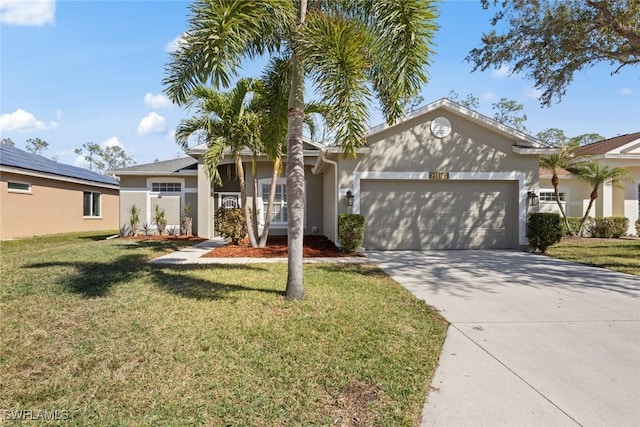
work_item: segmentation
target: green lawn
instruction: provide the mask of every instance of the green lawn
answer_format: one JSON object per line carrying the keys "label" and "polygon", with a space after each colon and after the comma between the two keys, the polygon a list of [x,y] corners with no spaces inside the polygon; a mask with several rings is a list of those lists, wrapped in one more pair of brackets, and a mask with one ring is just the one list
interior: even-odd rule
{"label": "green lawn", "polygon": [[302,302],[285,302],[283,295],[286,279],[286,264],[163,267],[146,264],[147,260],[179,248],[181,244],[100,239],[97,235],[79,234],[1,243],[0,330],[0,409],[68,411],[72,425],[413,425],[417,424],[446,332],[446,322],[424,303],[419,301],[376,268],[365,265],[346,266],[329,264],[305,265],[306,299]]}
{"label": "green lawn", "polygon": [[640,240],[610,239],[591,239],[585,238],[577,241],[573,240],[554,245],[548,249],[548,254],[554,257],[576,262],[605,268],[629,274],[640,276]]}

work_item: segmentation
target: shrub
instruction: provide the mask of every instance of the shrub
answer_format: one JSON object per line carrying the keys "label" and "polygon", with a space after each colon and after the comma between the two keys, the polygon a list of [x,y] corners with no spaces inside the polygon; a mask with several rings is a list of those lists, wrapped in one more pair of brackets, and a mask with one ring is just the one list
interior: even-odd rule
{"label": "shrub", "polygon": [[[587,217],[580,237],[593,237],[593,233],[594,219],[591,217]],[[577,236],[582,217],[566,217],[572,229]],[[569,236],[568,231],[564,223],[564,220],[561,219],[561,224],[563,236]]]}
{"label": "shrub", "polygon": [[154,214],[154,218],[153,222],[156,224],[157,230],[159,235],[162,235],[164,233],[167,223],[165,216],[165,212],[164,209],[160,208],[159,205],[155,205]]}
{"label": "shrub", "polygon": [[214,222],[216,231],[222,236],[226,238],[230,238],[232,244],[237,245],[239,244],[240,240],[247,236],[246,226],[242,208],[235,208],[229,209],[223,208],[219,208],[215,215],[215,219]]}
{"label": "shrub", "polygon": [[144,236],[150,236],[152,232],[152,228],[151,225],[145,222],[145,223],[142,224],[140,228],[143,233]]}
{"label": "shrub", "polygon": [[595,218],[594,233],[594,237],[605,238],[618,238],[624,235],[628,228],[629,220],[625,217],[606,217],[602,218]]}
{"label": "shrub", "polygon": [[131,205],[128,211],[129,213],[129,218],[128,225],[130,229],[128,234],[133,236],[137,235],[139,226],[139,219],[140,211],[135,204]]}
{"label": "shrub", "polygon": [[179,235],[179,228],[176,226],[172,226],[167,229],[167,233],[169,236],[176,237]]}
{"label": "shrub", "polygon": [[341,247],[341,251],[349,253],[355,251],[362,246],[364,235],[365,217],[359,214],[353,214],[345,213],[338,216],[338,236]]}
{"label": "shrub", "polygon": [[183,207],[181,214],[180,220],[181,226],[181,230],[182,234],[187,235],[192,235],[192,219],[190,216],[190,204],[186,203]]}
{"label": "shrub", "polygon": [[636,234],[639,238],[640,236],[640,218],[638,218],[635,223]]}
{"label": "shrub", "polygon": [[529,249],[532,251],[540,250],[542,253],[546,253],[547,248],[552,245],[559,242],[562,238],[563,232],[561,224],[562,220],[560,214],[550,213],[532,213],[528,215],[527,230],[527,237],[529,241]]}

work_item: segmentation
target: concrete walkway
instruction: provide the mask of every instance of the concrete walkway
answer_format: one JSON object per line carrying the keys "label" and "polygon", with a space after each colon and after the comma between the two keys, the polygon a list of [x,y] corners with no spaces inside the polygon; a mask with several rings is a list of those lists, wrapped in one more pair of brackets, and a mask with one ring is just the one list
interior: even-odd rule
{"label": "concrete walkway", "polygon": [[[287,258],[202,258],[203,255],[218,247],[222,246],[226,244],[226,240],[219,238],[214,238],[175,252],[154,259],[149,263],[156,264],[238,264],[263,263],[287,263]],[[366,263],[370,261],[364,257],[318,257],[314,258],[304,258],[303,263]]]}
{"label": "concrete walkway", "polygon": [[423,413],[422,426],[640,426],[640,278],[521,252],[509,251],[443,251],[415,252],[368,252],[368,257],[418,297],[437,309],[451,323],[440,361]]}

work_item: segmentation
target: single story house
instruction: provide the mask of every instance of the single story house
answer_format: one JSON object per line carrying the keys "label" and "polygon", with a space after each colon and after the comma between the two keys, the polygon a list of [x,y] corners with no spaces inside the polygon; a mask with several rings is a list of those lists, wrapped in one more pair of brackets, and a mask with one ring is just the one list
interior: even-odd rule
{"label": "single story house", "polygon": [[[626,168],[632,179],[627,181],[620,187],[608,183],[599,189],[599,195],[591,211],[591,217],[625,216],[629,219],[628,235],[636,235],[635,222],[640,216],[640,132],[615,137],[579,147],[575,154],[581,156],[585,155],[598,162],[601,166],[618,167]],[[559,176],[559,197],[568,216],[582,217],[590,200],[591,187],[585,182],[565,170]],[[552,175],[549,170],[540,169],[540,202],[539,207],[541,211],[559,212],[551,182]]]}
{"label": "single story house", "polygon": [[6,144],[0,144],[0,240],[59,233],[101,230],[117,230],[119,226],[118,208],[119,204],[119,183],[114,178],[98,174],[82,168],[64,164],[22,150]]}
{"label": "single story house", "polygon": [[[526,246],[525,227],[531,193],[538,190],[539,155],[555,151],[540,141],[447,99],[440,99],[410,114],[394,126],[380,126],[370,130],[364,147],[358,150],[355,157],[346,158],[340,147],[307,142],[304,147],[306,169],[305,234],[324,235],[336,243],[338,214],[351,211],[366,217],[365,248],[387,250],[440,248],[444,249],[517,248]],[[119,177],[121,186],[120,210],[121,226],[127,222],[127,211],[134,203],[143,213],[142,218],[150,224],[154,205],[165,208],[170,228],[179,226],[180,207],[189,202],[196,232],[203,237],[214,236],[214,212],[221,207],[238,206],[240,191],[232,159],[226,155],[217,167],[223,180],[222,185],[213,185],[205,172],[202,159],[207,146],[199,145],[188,150],[189,157],[120,169],[108,172]],[[287,217],[286,180],[282,176],[277,183],[275,208],[270,233],[286,233]],[[259,184],[256,196],[248,187],[248,198],[257,197],[261,221],[271,179],[271,162],[260,158],[256,174]],[[245,167],[247,181],[252,180],[251,167]],[[251,152],[245,152],[245,162],[251,162]],[[347,194],[353,196],[351,208],[347,202]]]}

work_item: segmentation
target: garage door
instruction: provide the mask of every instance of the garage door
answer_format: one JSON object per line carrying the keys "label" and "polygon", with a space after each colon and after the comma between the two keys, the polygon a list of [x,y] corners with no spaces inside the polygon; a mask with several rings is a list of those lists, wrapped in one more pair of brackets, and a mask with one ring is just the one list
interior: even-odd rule
{"label": "garage door", "polygon": [[361,180],[361,211],[366,220],[364,247],[368,249],[396,250],[405,249],[496,249],[517,247],[517,187],[514,181],[447,181],[423,180],[419,181],[401,180]]}

